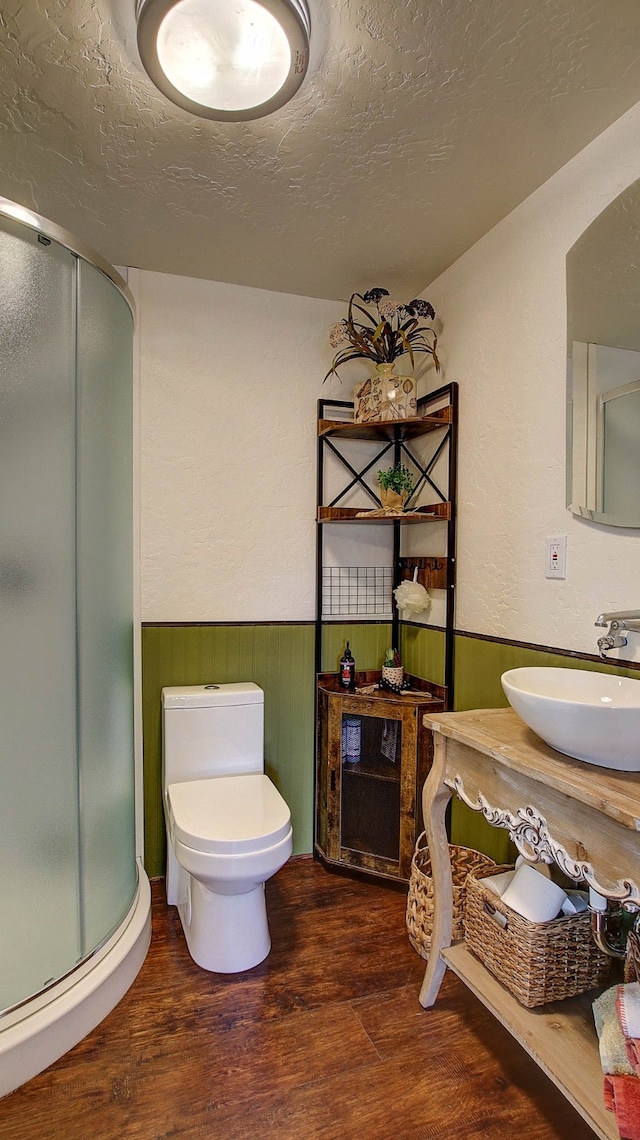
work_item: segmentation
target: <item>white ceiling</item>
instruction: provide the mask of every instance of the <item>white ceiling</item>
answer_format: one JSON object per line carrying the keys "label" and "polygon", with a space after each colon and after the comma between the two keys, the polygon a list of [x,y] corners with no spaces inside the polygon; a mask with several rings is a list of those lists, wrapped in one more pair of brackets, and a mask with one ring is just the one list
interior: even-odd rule
{"label": "white ceiling", "polygon": [[30,207],[91,245],[112,263],[337,300],[372,286],[383,286],[409,300],[492,226],[640,98],[640,6],[636,0],[310,0],[312,27],[311,71],[293,102],[278,112],[254,123],[218,123],[193,117],[166,101],[142,71],[135,42],[134,0],[3,0],[0,16],[0,193]]}

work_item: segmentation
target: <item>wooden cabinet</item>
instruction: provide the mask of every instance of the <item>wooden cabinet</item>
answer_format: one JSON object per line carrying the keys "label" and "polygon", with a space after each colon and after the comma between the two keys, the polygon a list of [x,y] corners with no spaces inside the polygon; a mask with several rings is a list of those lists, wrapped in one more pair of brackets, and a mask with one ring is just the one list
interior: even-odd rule
{"label": "wooden cabinet", "polygon": [[[393,880],[408,881],[415,842],[423,827],[420,792],[432,762],[432,734],[423,724],[424,714],[443,710],[443,696],[420,689],[399,696],[375,689],[376,674],[358,676],[359,693],[341,690],[334,674],[318,678],[317,815],[318,825],[316,851],[325,863],[351,867]],[[414,677],[411,684],[425,684]]]}
{"label": "wooden cabinet", "polygon": [[[421,724],[424,714],[451,708],[453,680],[453,627],[455,576],[455,486],[457,434],[457,385],[450,384],[418,400],[418,417],[381,423],[353,423],[353,405],[339,401],[318,401],[317,601],[316,640],[317,710],[316,789],[316,854],[329,864],[351,867],[395,880],[408,881],[416,838],[423,829],[419,792],[431,764],[432,734]],[[363,624],[388,624],[386,644],[402,651],[403,625],[395,605],[393,591],[404,578],[414,578],[428,589],[439,593],[436,627],[444,640],[443,675],[436,680],[410,676],[408,690],[398,694],[378,688],[381,670],[357,673],[355,693],[341,689],[336,674],[326,672],[322,641],[331,622],[353,630],[353,645]],[[402,463],[415,476],[415,489],[402,516],[381,517],[377,471]],[[429,530],[428,542],[415,539]],[[349,565],[339,556],[344,549]],[[411,532],[406,547],[402,537]]]}

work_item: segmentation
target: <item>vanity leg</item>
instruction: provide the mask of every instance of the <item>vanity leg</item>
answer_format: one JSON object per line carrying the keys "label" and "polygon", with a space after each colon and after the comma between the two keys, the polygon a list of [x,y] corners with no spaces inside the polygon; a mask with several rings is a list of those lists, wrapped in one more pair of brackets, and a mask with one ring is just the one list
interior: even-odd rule
{"label": "vanity leg", "polygon": [[453,885],[448,840],[445,823],[445,811],[454,792],[444,782],[446,758],[446,738],[435,732],[434,737],[434,762],[423,788],[423,815],[432,869],[434,888],[434,918],[430,954],[419,998],[421,1005],[426,1008],[435,1003],[446,967],[439,952],[451,944],[453,913]]}

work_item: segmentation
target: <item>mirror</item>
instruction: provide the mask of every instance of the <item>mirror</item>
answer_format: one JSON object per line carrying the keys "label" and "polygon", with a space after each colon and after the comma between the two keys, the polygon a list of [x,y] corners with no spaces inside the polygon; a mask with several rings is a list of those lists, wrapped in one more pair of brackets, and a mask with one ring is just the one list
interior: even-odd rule
{"label": "mirror", "polygon": [[566,263],[568,328],[567,505],[573,513],[596,522],[623,527],[640,527],[640,179],[630,186],[596,219],[569,251]]}

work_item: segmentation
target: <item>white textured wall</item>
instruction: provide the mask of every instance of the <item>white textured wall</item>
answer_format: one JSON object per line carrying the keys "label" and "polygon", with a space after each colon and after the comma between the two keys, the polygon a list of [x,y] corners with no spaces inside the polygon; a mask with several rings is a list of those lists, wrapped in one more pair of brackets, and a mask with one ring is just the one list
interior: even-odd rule
{"label": "white textured wall", "polygon": [[321,381],[332,358],[326,335],[331,324],[343,315],[344,305],[272,292],[134,270],[128,275],[138,309],[137,336],[140,368],[142,621],[218,621],[311,620],[314,615],[316,400],[320,395],[349,398],[352,385]]}
{"label": "white textured wall", "polygon": [[[603,608],[640,607],[640,531],[621,531],[574,518],[565,508],[565,257],[568,249],[598,213],[640,174],[640,104],[554,176],[426,290],[444,324],[440,344],[445,378],[459,380],[461,391],[457,629],[594,653],[594,618]],[[314,614],[315,402],[320,394],[349,398],[354,375],[345,368],[345,384],[321,384],[330,356],[326,335],[330,325],[345,314],[343,304],[133,270],[129,279],[138,303],[142,450],[141,462],[142,618],[147,621],[310,620]],[[544,578],[544,541],[551,534],[568,534],[568,574],[565,582]]]}
{"label": "white textured wall", "polygon": [[[440,346],[446,379],[461,383],[457,629],[595,653],[594,617],[602,610],[626,607],[640,608],[640,531],[622,531],[574,518],[565,508],[565,399],[566,331],[565,257],[568,250],[598,213],[640,174],[640,103],[597,139],[489,233],[425,291],[444,323]],[[547,580],[544,575],[544,547],[546,535],[568,535],[567,581]],[[625,656],[640,659],[635,637]]]}

